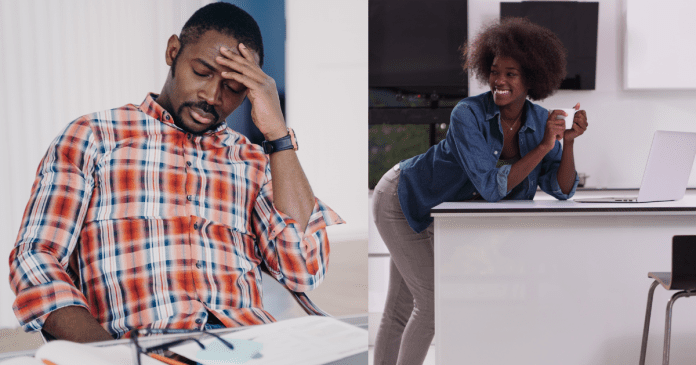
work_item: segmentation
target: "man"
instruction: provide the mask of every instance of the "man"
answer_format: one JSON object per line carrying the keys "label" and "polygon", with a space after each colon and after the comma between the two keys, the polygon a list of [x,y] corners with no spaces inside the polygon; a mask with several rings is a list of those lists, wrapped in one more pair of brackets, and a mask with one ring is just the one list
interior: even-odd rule
{"label": "man", "polygon": [[[17,296],[13,311],[26,330],[43,330],[55,337],[84,343],[121,337],[133,328],[202,328],[240,326],[274,321],[262,307],[260,265],[265,265],[271,274],[293,291],[309,291],[322,281],[328,262],[329,246],[324,226],[343,222],[340,217],[314,197],[296,156],[294,134],[285,125],[274,80],[262,72],[263,48],[258,24],[245,12],[229,3],[213,3],[198,10],[185,24],[180,36],[173,35],[168,41],[165,58],[170,70],[160,95],[149,94],[140,106],[130,105],[84,116],[71,123],[50,147],[40,165],[15,246],[10,255],[10,283]],[[252,119],[266,139],[263,149],[225,126],[224,119],[247,98],[252,102]]]}

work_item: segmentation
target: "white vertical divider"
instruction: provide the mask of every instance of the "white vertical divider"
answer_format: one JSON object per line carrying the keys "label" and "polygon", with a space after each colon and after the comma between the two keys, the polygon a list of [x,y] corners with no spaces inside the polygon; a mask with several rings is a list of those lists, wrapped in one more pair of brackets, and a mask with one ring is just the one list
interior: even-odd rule
{"label": "white vertical divider", "polygon": [[368,101],[368,0],[286,0],[287,37],[286,42],[286,98],[287,124],[297,132],[299,144],[298,155],[315,194],[347,221],[345,225],[327,227],[331,242],[346,240],[368,239],[367,211],[368,145],[367,141],[368,123],[367,105]]}
{"label": "white vertical divider", "polygon": [[13,327],[18,325],[11,308],[14,298],[7,279],[9,275],[8,257],[13,246],[37,167],[49,144],[67,123],[87,113],[117,107],[128,103],[139,104],[148,92],[159,92],[169,69],[163,59],[166,43],[170,35],[177,34],[190,15],[211,0],[155,0],[151,1],[129,0],[0,0],[0,131],[0,191],[3,195],[0,199],[0,327]]}

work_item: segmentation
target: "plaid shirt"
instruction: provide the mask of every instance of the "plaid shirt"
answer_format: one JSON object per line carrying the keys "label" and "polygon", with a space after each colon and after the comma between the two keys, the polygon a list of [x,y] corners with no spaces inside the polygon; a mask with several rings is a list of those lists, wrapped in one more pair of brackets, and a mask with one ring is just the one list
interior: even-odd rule
{"label": "plaid shirt", "polygon": [[84,116],[71,123],[54,141],[40,164],[14,249],[10,256],[10,284],[17,296],[13,306],[16,316],[27,331],[41,329],[48,314],[59,308],[72,305],[83,306],[115,337],[121,337],[131,328],[202,328],[211,312],[227,327],[267,323],[275,319],[263,309],[260,265],[263,261],[274,276],[292,291],[310,291],[322,281],[328,264],[329,246],[325,226],[344,222],[337,214],[317,199],[305,232],[298,232],[295,221],[274,208],[269,160],[261,148],[224,125],[204,135],[187,134],[173,124],[170,114],[154,101],[156,94],[150,94],[140,106],[130,105]]}

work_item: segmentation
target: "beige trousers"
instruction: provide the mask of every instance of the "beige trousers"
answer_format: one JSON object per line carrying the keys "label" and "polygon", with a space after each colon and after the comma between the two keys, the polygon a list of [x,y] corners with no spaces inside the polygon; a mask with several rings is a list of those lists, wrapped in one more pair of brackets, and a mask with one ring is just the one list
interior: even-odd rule
{"label": "beige trousers", "polygon": [[374,365],[403,365],[422,364],[432,341],[434,334],[434,290],[433,227],[432,223],[424,232],[416,233],[409,226],[400,206],[397,191],[400,172],[397,165],[385,174],[374,189],[373,198],[373,216],[380,235],[390,252],[390,275],[388,292],[384,312],[377,336],[374,361]]}

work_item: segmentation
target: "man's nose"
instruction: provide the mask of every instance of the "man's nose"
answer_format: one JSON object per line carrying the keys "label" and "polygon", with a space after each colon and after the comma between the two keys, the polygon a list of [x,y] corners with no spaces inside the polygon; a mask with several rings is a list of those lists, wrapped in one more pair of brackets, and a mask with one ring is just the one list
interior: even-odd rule
{"label": "man's nose", "polygon": [[222,101],[221,97],[222,89],[221,85],[213,80],[209,81],[211,82],[206,83],[205,87],[200,91],[199,96],[204,100],[210,105],[217,106],[221,105]]}

